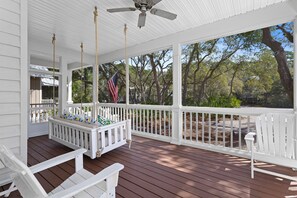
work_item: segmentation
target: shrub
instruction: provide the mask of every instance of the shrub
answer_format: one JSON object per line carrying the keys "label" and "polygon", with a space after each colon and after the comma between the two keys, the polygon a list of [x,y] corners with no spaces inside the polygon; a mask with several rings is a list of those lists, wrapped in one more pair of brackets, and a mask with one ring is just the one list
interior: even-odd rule
{"label": "shrub", "polygon": [[212,97],[208,98],[206,102],[205,102],[200,106],[217,107],[223,107],[232,108],[236,108],[240,107],[241,101],[234,96],[230,97],[222,96],[215,96],[217,97]]}

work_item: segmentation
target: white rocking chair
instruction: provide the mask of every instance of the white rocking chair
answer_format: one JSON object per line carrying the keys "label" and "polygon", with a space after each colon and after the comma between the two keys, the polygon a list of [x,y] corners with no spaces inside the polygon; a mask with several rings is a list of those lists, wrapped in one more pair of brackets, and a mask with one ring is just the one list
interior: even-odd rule
{"label": "white rocking chair", "polygon": [[[256,133],[248,133],[245,137],[246,143],[248,147],[251,152],[251,178],[254,178],[254,171],[256,171],[284,178],[291,180],[297,181],[297,178],[291,176],[278,173],[254,167],[254,160],[260,161],[287,167],[297,169],[297,161],[295,156],[296,154],[294,150],[296,145],[295,138],[296,134],[295,121],[295,115],[291,114],[263,114],[258,116],[256,120]],[[257,142],[254,146],[254,137],[256,135]]]}
{"label": "white rocking chair", "polygon": [[[14,154],[8,150],[4,145],[0,145],[0,159],[6,168],[10,169],[12,173],[12,180],[16,187],[24,198],[43,198],[48,197],[55,198],[78,197],[115,197],[115,188],[118,183],[118,179],[119,171],[125,167],[122,164],[116,163],[106,168],[97,174],[94,175],[83,168],[83,153],[87,151],[85,149],[81,149],[59,156],[36,165],[29,168],[22,162],[16,158]],[[72,159],[75,159],[75,173],[66,180],[59,186],[51,192],[47,194],[33,174],[65,162]]]}

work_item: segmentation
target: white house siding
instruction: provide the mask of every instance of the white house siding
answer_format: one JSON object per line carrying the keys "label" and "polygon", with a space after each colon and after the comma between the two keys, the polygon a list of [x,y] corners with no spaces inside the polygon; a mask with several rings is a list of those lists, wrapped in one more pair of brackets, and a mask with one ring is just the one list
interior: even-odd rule
{"label": "white house siding", "polygon": [[23,160],[26,161],[27,155],[27,145],[26,141],[27,137],[27,82],[27,0],[1,0],[0,3],[0,144],[3,144],[10,148],[17,154],[21,155]]}

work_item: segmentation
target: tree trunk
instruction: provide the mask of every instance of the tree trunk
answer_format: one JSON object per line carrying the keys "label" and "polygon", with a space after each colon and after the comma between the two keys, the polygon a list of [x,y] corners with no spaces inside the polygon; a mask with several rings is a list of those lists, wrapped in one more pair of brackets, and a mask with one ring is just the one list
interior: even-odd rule
{"label": "tree trunk", "polygon": [[161,103],[161,95],[160,86],[158,78],[157,70],[156,68],[157,66],[154,61],[154,57],[153,54],[149,54],[150,61],[152,68],[154,80],[156,84],[157,98],[158,105],[159,103],[161,106],[162,101]]}
{"label": "tree trunk", "polygon": [[290,72],[289,69],[287,61],[287,57],[283,47],[282,47],[280,42],[277,41],[272,38],[270,29],[268,28],[264,28],[263,30],[262,28],[263,34],[262,42],[270,48],[274,52],[274,56],[277,62],[278,66],[278,72],[280,76],[281,82],[288,96],[289,100],[293,103],[293,80]]}
{"label": "tree trunk", "polygon": [[188,85],[187,87],[187,82],[189,75],[190,67],[194,59],[195,52],[196,52],[198,47],[198,43],[195,43],[193,48],[190,54],[189,60],[187,64],[185,65],[185,69],[183,79],[183,84],[182,99],[182,103],[185,104],[187,96],[187,91]]}
{"label": "tree trunk", "polygon": [[233,92],[233,84],[234,80],[239,68],[240,64],[238,65],[236,66],[238,67],[236,67],[234,72],[232,76],[232,78],[230,84],[230,90],[228,98],[229,97],[230,98]]}

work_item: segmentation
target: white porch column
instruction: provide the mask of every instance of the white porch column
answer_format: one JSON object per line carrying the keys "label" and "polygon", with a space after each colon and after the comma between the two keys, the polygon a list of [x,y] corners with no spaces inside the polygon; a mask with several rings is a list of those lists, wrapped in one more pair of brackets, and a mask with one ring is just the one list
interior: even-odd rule
{"label": "white porch column", "polygon": [[61,57],[60,58],[59,62],[60,64],[60,71],[61,75],[59,79],[59,110],[58,115],[62,115],[63,111],[66,107],[67,103],[67,69],[68,65],[67,64],[67,60],[66,60]]}
{"label": "white porch column", "polygon": [[[294,77],[293,90],[294,95],[293,98],[293,105],[295,114],[297,114],[297,39],[294,39],[294,75],[293,79]],[[297,18],[295,18],[294,21],[294,29],[293,33],[294,38],[297,38]]]}
{"label": "white porch column", "polygon": [[67,89],[68,87],[67,98],[67,104],[73,104],[72,95],[72,71],[70,68],[67,72],[67,79],[68,85]]}
{"label": "white porch column", "polygon": [[[295,18],[294,21],[294,29],[293,33],[294,43],[294,66],[293,81],[294,79],[293,86],[293,105],[295,117],[295,130],[294,128],[295,134],[295,140],[296,140],[297,136],[297,130],[296,132],[297,126],[297,38],[297,18]],[[297,159],[297,145],[296,141],[295,142],[295,159]]]}
{"label": "white porch column", "polygon": [[181,56],[181,48],[180,44],[174,44],[173,47],[173,96],[172,117],[172,139],[171,143],[174,144],[180,145],[181,144],[182,136],[182,114],[181,110],[182,104],[182,77]]}

